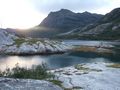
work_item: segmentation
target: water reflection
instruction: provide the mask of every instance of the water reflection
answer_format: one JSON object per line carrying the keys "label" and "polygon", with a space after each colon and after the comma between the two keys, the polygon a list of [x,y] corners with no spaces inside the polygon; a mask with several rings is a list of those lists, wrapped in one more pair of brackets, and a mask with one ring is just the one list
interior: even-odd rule
{"label": "water reflection", "polygon": [[[22,67],[26,67],[30,68],[33,65],[38,65],[42,63],[46,63],[50,69],[54,69],[64,67],[73,65],[81,63],[86,63],[101,62],[113,62],[112,60],[114,60],[114,57],[111,61],[111,59],[103,57],[95,56],[97,57],[87,57],[89,55],[87,54],[84,55],[84,57],[81,56],[79,52],[77,53],[73,54],[75,53],[70,54],[72,53],[67,54],[57,55],[41,56],[23,56],[25,57],[19,56],[15,56],[1,57],[0,60],[0,68],[3,70],[7,67],[13,68],[14,67],[16,63],[20,63],[18,64]],[[85,56],[86,55],[86,57]]]}
{"label": "water reflection", "polygon": [[[50,69],[54,69],[58,68],[65,67],[81,63],[86,63],[101,62],[120,62],[120,54],[110,55],[101,55],[94,53],[89,53],[91,52],[86,53],[76,52],[71,52],[69,53],[58,55],[59,54],[55,55],[41,56],[0,56],[0,69],[4,70],[7,67],[12,68],[14,67],[16,63],[20,63],[18,64],[22,67],[26,67],[30,68],[33,65],[37,65],[42,63],[46,63]],[[75,41],[75,39],[73,43],[73,41],[66,41],[66,43],[71,44],[69,43],[73,44],[78,45],[84,44],[83,45],[87,44],[92,45],[92,44],[97,45],[95,44],[100,44],[100,41]],[[114,44],[111,42],[103,42],[105,43]],[[119,44],[120,46],[120,43],[116,43],[116,45]],[[119,50],[118,51],[119,53]]]}
{"label": "water reflection", "polygon": [[15,65],[16,64],[18,63],[21,67],[28,67],[29,68],[33,65],[38,65],[42,63],[42,62],[46,62],[45,61],[44,59],[39,57],[39,59],[36,55],[36,57],[27,57],[13,56],[1,56],[0,59],[0,68],[1,70],[5,70],[7,68],[5,67],[13,68]]}

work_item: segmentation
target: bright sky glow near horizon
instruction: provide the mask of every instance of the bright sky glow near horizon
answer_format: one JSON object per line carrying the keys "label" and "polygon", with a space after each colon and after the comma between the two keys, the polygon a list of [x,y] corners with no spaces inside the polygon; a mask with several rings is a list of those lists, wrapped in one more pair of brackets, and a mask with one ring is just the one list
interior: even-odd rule
{"label": "bright sky glow near horizon", "polygon": [[105,14],[111,11],[112,9],[120,7],[120,0],[68,0],[49,0],[0,0],[0,22],[1,28],[16,28],[25,29],[33,27],[37,25],[52,11],[56,11],[62,9],[60,8],[68,9],[74,12],[82,12],[87,11],[92,13]]}

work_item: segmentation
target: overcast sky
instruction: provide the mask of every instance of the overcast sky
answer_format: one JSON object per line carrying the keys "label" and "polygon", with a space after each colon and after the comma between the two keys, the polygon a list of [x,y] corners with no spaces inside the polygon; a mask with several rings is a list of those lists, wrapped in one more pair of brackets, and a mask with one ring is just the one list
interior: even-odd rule
{"label": "overcast sky", "polygon": [[13,28],[29,28],[39,24],[48,14],[48,13],[52,11],[56,11],[62,9],[62,8],[72,10],[70,11],[77,12],[82,12],[87,11],[92,13],[105,14],[111,11],[111,10],[120,6],[120,0],[0,0],[0,21],[1,27],[6,28],[6,27]]}
{"label": "overcast sky", "polygon": [[68,9],[76,12],[82,12],[87,11],[95,13],[105,14],[115,8],[120,6],[120,0],[31,0],[31,2],[35,5],[36,9],[37,9],[41,12],[47,14],[51,11],[56,11],[62,8]]}

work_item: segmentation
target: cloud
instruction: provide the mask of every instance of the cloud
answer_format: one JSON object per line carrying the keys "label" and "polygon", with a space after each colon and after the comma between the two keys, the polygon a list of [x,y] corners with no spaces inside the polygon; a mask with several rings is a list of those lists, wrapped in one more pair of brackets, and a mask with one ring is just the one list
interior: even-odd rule
{"label": "cloud", "polygon": [[33,5],[31,5],[28,1],[22,0],[0,0],[0,27],[3,28],[9,27],[14,28],[21,28],[23,29],[32,27],[39,24],[43,18],[42,17],[38,10],[35,9]]}
{"label": "cloud", "polygon": [[0,18],[0,26],[3,27],[20,28],[27,28],[32,27],[39,24],[51,11],[57,11],[63,8],[66,9],[68,9],[74,12],[82,12],[86,11],[94,13],[103,14],[105,14],[111,11],[111,10],[120,6],[120,0],[0,0],[0,13],[1,11]]}
{"label": "cloud", "polygon": [[[51,11],[56,11],[61,9],[62,8],[68,9],[73,11],[78,12],[88,11],[96,13],[101,13],[105,14],[106,13],[112,9],[118,6],[119,8],[120,4],[120,0],[31,0],[32,4],[33,3],[36,8],[37,9],[41,12],[47,14]],[[99,9],[100,11],[100,12],[98,11]]]}

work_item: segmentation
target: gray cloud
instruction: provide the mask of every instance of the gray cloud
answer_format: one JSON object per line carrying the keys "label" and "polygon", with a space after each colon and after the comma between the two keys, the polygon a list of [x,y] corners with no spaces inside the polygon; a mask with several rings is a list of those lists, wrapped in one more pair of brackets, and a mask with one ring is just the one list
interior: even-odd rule
{"label": "gray cloud", "polygon": [[55,11],[61,9],[62,8],[69,9],[73,11],[79,12],[80,10],[80,12],[83,11],[87,11],[87,10],[91,11],[91,10],[99,8],[104,6],[110,3],[106,2],[108,1],[102,0],[33,0],[34,5],[35,3],[36,8],[40,10],[42,12],[47,13],[51,11]]}
{"label": "gray cloud", "polygon": [[[106,13],[107,11],[107,10],[112,8],[113,7],[112,4],[115,4],[114,7],[116,6],[117,8],[116,3],[114,3],[112,2],[118,1],[117,4],[118,2],[120,6],[120,0],[31,0],[31,1],[34,5],[36,8],[37,9],[41,12],[45,14],[47,14],[51,11],[56,11],[61,9],[62,8],[68,9],[73,11],[76,12],[90,11],[91,12]],[[97,11],[100,10],[102,11]],[[106,11],[104,11],[105,9]]]}

